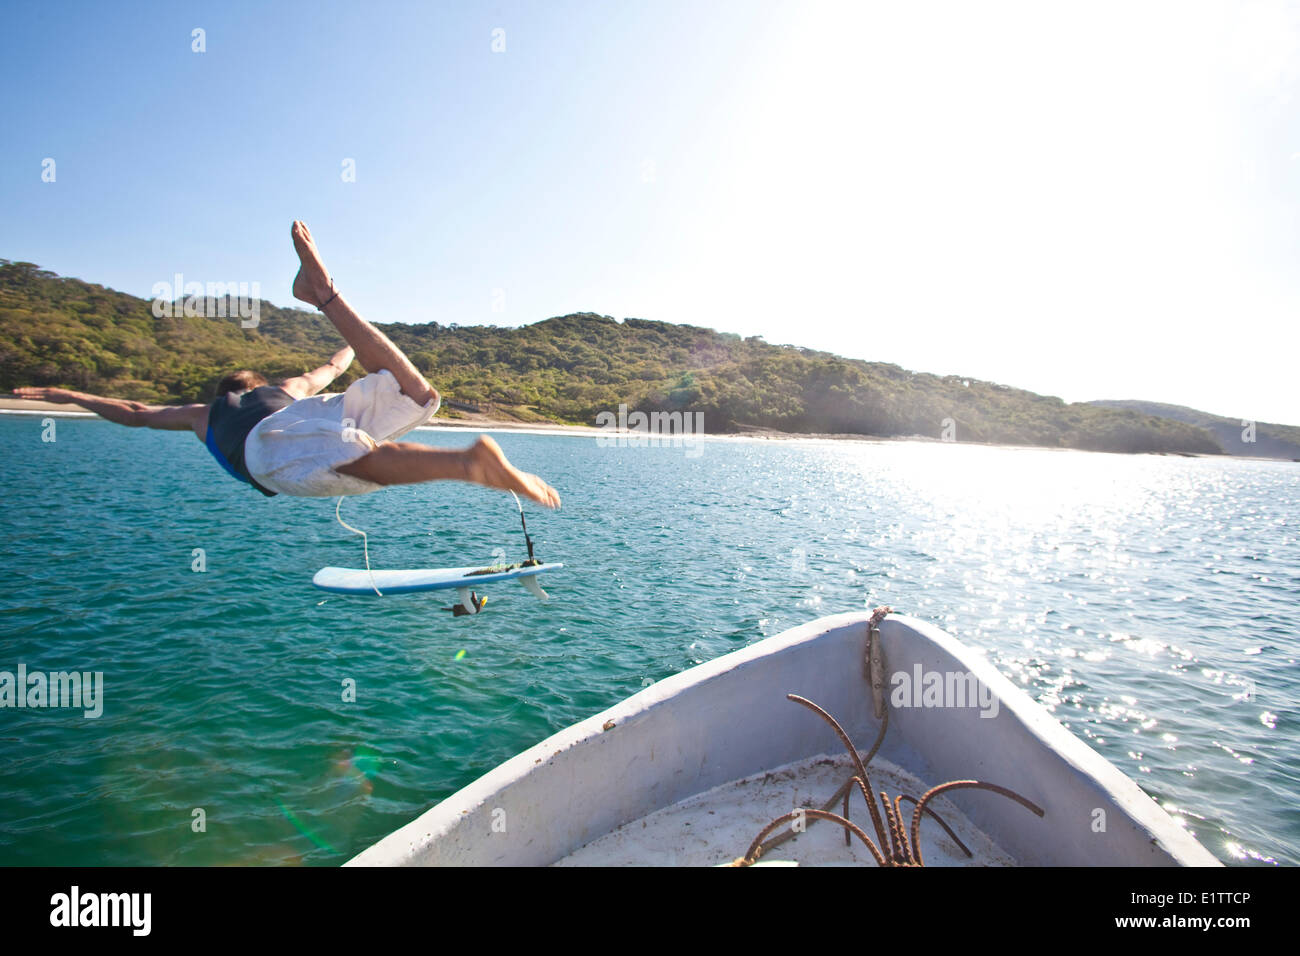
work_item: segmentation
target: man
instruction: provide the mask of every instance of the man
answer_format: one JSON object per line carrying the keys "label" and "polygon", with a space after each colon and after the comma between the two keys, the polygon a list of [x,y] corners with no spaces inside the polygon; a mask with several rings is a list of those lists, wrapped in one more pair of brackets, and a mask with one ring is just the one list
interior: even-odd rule
{"label": "man", "polygon": [[[210,405],[152,406],[54,388],[18,388],[16,393],[26,398],[76,404],[120,425],[171,430],[192,430],[228,473],[268,496],[279,494],[313,497],[368,493],[388,485],[440,480],[459,480],[517,493],[553,509],[560,506],[560,496],[540,478],[511,466],[493,438],[482,436],[468,449],[446,449],[395,440],[433,417],[441,398],[405,355],[383,333],[358,315],[334,286],[306,225],[296,221],[290,231],[301,265],[293,285],[293,296],[321,310],[349,344],[324,366],[274,386],[252,371],[233,372],[220,380],[217,397]],[[319,395],[356,358],[368,374],[342,393]]]}

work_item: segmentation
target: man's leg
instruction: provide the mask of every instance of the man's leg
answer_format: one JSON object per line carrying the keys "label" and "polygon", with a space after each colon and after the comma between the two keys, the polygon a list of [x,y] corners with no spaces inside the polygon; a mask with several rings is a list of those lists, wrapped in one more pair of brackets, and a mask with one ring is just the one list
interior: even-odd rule
{"label": "man's leg", "polygon": [[413,483],[438,480],[459,480],[483,485],[495,489],[513,491],[550,508],[560,507],[560,495],[537,476],[521,471],[510,464],[495,441],[488,436],[483,436],[468,449],[446,449],[408,442],[386,442],[357,460],[335,468],[337,472],[361,478],[382,485]]}
{"label": "man's leg", "polygon": [[361,317],[340,294],[335,296],[328,273],[305,224],[295,221],[291,231],[294,245],[302,264],[293,284],[293,294],[302,301],[317,307],[333,297],[323,311],[354,351],[359,362],[368,373],[384,370],[389,371],[397,381],[402,392],[424,407],[438,394],[403,352],[395,346],[387,336]]}
{"label": "man's leg", "polygon": [[[469,449],[453,450],[406,442],[386,442],[362,457],[333,470],[383,485],[414,483],[438,480],[460,480],[518,493],[553,509],[561,505],[558,493],[537,476],[521,471],[510,464],[494,440],[484,435]],[[389,371],[397,381],[401,391],[423,406],[438,395],[405,355],[383,333],[359,316],[340,295],[334,297],[331,282],[306,225],[295,221],[291,232],[302,265],[294,282],[293,293],[299,299],[318,307],[332,297],[323,310],[353,349],[366,372]]]}

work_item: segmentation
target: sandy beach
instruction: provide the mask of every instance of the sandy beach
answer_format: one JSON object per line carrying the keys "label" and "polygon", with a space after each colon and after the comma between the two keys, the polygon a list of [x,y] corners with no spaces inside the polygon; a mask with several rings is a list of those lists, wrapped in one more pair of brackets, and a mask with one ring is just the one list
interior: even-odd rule
{"label": "sandy beach", "polygon": [[[643,434],[637,431],[617,432],[605,427],[548,422],[525,423],[515,420],[494,418],[485,414],[457,411],[457,418],[437,417],[423,429],[511,431],[541,434],[588,436],[592,437],[615,434],[636,437]],[[685,440],[705,439],[811,441],[854,441],[872,443],[891,441],[940,441],[926,436],[917,436],[893,438],[853,434],[802,434],[755,427],[729,432],[686,435]],[[100,417],[93,413],[73,405],[25,399],[10,395],[0,397],[0,414],[49,415],[57,417]]]}
{"label": "sandy beach", "polygon": [[[583,426],[554,423],[526,423],[509,420],[494,419],[486,415],[458,412],[459,418],[435,418],[429,427],[479,430],[488,429],[497,431],[505,430],[582,435],[601,433],[605,430],[592,426]],[[25,399],[10,395],[0,397],[0,413],[46,414],[58,417],[100,417],[75,405]]]}
{"label": "sandy beach", "polygon": [[[457,411],[458,418],[436,418],[429,424],[416,430],[511,431],[543,435],[604,436],[643,437],[652,441],[657,436],[644,436],[639,432],[618,432],[602,427],[542,422],[530,423],[492,418],[488,415]],[[760,440],[814,442],[856,442],[872,444],[899,442],[915,442],[948,444],[940,439],[922,435],[885,437],[843,433],[827,434],[816,433],[802,434],[755,427],[731,432],[705,433],[684,436],[685,442],[692,443],[697,440],[730,441]],[[24,399],[11,396],[0,396],[0,414],[37,415],[77,418],[100,417],[93,413],[72,405]],[[1078,449],[1025,445],[1004,445],[980,442],[961,442],[960,444],[1038,451],[1072,452]],[[1239,459],[1261,461],[1285,461],[1289,459],[1252,456],[1231,456]],[[1213,458],[1222,456],[1186,453],[1172,453],[1178,457]],[[660,441],[672,441],[668,435]]]}
{"label": "sandy beach", "polygon": [[[638,431],[616,432],[604,427],[545,422],[529,423],[458,410],[455,418],[438,417],[418,430],[510,431],[543,435],[566,435],[596,437],[618,435],[633,439],[642,437],[654,441],[657,436],[644,436]],[[675,440],[691,443],[697,440],[766,440],[816,442],[829,441],[852,441],[870,443],[897,441],[939,441],[922,435],[909,438],[890,438],[851,434],[797,434],[762,428],[752,428],[725,433],[702,433],[684,436]],[[81,418],[100,417],[77,406],[25,399],[10,395],[0,397],[0,414]],[[673,441],[672,436],[663,436],[662,441]]]}

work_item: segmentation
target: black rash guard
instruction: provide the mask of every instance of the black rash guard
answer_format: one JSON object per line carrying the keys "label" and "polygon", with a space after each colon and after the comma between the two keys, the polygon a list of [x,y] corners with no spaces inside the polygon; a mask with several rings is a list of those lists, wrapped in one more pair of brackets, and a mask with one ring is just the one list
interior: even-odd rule
{"label": "black rash guard", "polygon": [[219,397],[209,406],[208,429],[204,443],[219,463],[234,477],[249,484],[265,495],[272,496],[276,494],[257,483],[248,472],[245,462],[244,445],[248,435],[258,423],[275,412],[294,403],[295,399],[281,387],[268,385],[241,392],[233,392]]}

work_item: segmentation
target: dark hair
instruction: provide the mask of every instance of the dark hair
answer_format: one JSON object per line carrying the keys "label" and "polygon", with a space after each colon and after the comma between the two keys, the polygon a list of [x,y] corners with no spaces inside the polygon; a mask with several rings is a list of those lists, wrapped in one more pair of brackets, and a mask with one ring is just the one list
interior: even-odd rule
{"label": "dark hair", "polygon": [[219,381],[216,393],[218,397],[234,392],[241,392],[267,384],[267,380],[259,373],[248,370],[242,370],[227,374]]}

